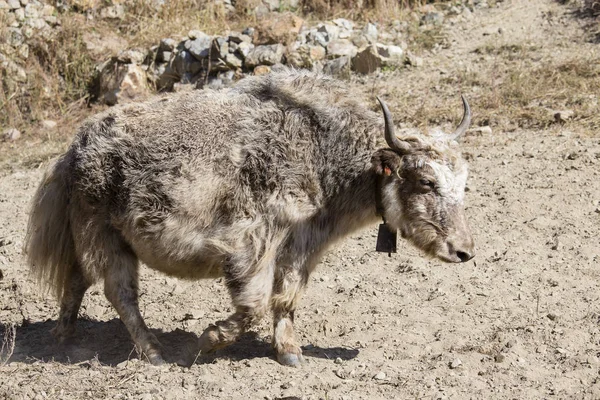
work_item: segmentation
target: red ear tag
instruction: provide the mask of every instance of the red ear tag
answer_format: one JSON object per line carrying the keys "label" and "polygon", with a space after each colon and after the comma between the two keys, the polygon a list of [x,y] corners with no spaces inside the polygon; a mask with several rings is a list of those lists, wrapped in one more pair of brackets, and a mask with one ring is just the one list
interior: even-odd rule
{"label": "red ear tag", "polygon": [[390,176],[391,174],[392,173],[390,168],[388,167],[384,167],[384,173],[386,176]]}

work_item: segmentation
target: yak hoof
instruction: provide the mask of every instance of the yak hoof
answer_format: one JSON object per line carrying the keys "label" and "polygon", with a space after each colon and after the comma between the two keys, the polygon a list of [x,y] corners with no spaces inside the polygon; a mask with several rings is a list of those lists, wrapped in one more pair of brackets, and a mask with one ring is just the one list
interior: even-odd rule
{"label": "yak hoof", "polygon": [[304,361],[302,354],[288,353],[284,353],[282,354],[278,354],[277,357],[278,362],[283,365],[294,367],[300,367],[300,366]]}
{"label": "yak hoof", "polygon": [[157,366],[165,365],[166,363],[162,356],[159,354],[155,353],[153,354],[147,355],[147,357],[149,361],[152,365]]}

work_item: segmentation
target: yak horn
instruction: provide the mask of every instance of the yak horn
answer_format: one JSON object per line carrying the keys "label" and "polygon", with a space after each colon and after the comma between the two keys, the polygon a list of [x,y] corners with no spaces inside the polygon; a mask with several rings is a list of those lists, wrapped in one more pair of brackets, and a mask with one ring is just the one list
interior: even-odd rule
{"label": "yak horn", "polygon": [[376,97],[380,104],[383,112],[385,124],[385,138],[388,145],[392,149],[401,151],[405,152],[411,149],[409,144],[403,141],[399,140],[395,134],[395,130],[392,116],[389,109],[386,104],[379,96]]}
{"label": "yak horn", "polygon": [[463,116],[459,125],[455,131],[450,136],[451,140],[457,140],[466,132],[470,125],[471,121],[471,110],[469,105],[464,95],[461,95],[462,100],[464,109]]}

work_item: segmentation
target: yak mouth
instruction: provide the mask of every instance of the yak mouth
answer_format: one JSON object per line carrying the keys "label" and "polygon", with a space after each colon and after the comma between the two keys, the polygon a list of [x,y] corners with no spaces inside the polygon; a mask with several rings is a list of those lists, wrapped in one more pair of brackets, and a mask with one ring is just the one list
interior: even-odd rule
{"label": "yak mouth", "polygon": [[474,256],[465,252],[457,251],[448,239],[448,235],[442,230],[440,226],[428,220],[423,219],[419,221],[419,227],[415,227],[414,223],[410,225],[402,225],[399,229],[401,237],[407,240],[417,248],[424,252],[427,256],[437,259],[446,263],[461,263],[469,260]]}

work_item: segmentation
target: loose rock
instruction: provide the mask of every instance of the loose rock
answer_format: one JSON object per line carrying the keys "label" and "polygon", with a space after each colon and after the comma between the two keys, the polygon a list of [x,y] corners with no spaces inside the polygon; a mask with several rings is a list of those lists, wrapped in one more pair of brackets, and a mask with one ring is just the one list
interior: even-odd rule
{"label": "loose rock", "polygon": [[272,13],[265,18],[256,28],[254,32],[254,44],[259,45],[274,44],[279,43],[288,44],[295,40],[301,29],[305,21],[292,13]]}
{"label": "loose rock", "polygon": [[330,75],[335,76],[342,78],[349,78],[350,74],[351,64],[351,60],[349,56],[344,56],[328,62],[323,66],[323,72]]}
{"label": "loose rock", "polygon": [[352,61],[352,69],[359,73],[365,74],[369,74],[374,72],[382,66],[383,62],[383,58],[378,52],[376,46],[372,45],[367,47],[356,55]]}
{"label": "loose rock", "polygon": [[553,116],[555,121],[561,123],[567,122],[573,118],[575,114],[573,110],[562,110],[554,113]]}
{"label": "loose rock", "polygon": [[57,122],[52,120],[43,120],[41,123],[42,128],[43,128],[46,130],[53,130],[56,128],[57,124]]}
{"label": "loose rock", "polygon": [[14,141],[18,140],[21,136],[21,132],[18,130],[14,128],[9,128],[4,131],[2,135],[5,141]]}
{"label": "loose rock", "polygon": [[249,68],[253,68],[259,65],[273,65],[281,62],[283,55],[284,47],[280,44],[276,44],[272,45],[266,45],[258,46],[251,50],[245,58],[244,65]]}
{"label": "loose rock", "polygon": [[385,380],[387,376],[386,376],[385,372],[382,371],[378,373],[373,377],[373,379],[378,380]]}
{"label": "loose rock", "polygon": [[202,60],[208,57],[210,50],[212,42],[212,37],[207,35],[200,31],[191,31],[189,35],[190,39],[185,42],[184,46],[187,51],[198,60]]}
{"label": "loose rock", "polygon": [[357,49],[352,42],[346,39],[339,39],[331,42],[327,45],[327,52],[328,56],[334,58],[346,56],[353,57],[357,54]]}

